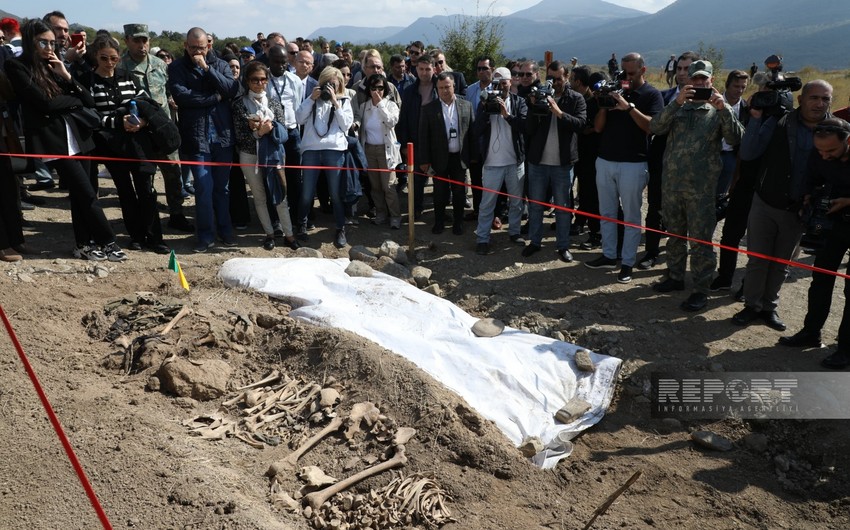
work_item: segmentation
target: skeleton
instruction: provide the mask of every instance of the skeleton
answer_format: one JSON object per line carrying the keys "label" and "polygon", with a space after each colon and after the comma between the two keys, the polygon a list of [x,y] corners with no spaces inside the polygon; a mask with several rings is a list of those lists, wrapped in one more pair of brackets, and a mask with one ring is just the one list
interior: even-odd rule
{"label": "skeleton", "polygon": [[290,472],[296,468],[298,460],[308,451],[328,435],[340,429],[347,422],[348,428],[345,434],[349,440],[355,433],[360,431],[360,424],[364,420],[372,424],[381,413],[371,402],[362,402],[354,405],[348,418],[335,417],[324,429],[306,441],[297,449],[283,459],[273,463],[265,475],[272,478],[281,473]]}

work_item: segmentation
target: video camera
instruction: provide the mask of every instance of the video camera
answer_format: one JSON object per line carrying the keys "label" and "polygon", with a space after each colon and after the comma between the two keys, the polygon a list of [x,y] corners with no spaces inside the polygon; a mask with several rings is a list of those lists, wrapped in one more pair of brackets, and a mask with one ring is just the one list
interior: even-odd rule
{"label": "video camera", "polygon": [[505,96],[504,95],[500,87],[500,81],[498,80],[492,82],[480,95],[480,100],[485,112],[492,115],[501,113],[501,106],[497,100],[497,98]]}
{"label": "video camera", "polygon": [[771,80],[765,86],[770,90],[757,92],[751,98],[751,108],[762,111],[765,116],[781,116],[793,110],[793,98],[790,93],[800,90],[803,86],[800,77],[786,77],[781,74],[782,68],[782,58],[776,55],[771,55],[765,61],[765,65],[770,73]]}
{"label": "video camera", "polygon": [[831,195],[831,185],[817,187],[812,193],[808,202],[802,209],[801,220],[806,227],[806,231],[801,241],[801,245],[805,248],[819,249],[824,247],[825,232],[832,229],[833,225],[833,221],[829,217],[828,212],[831,206],[830,193]]}
{"label": "video camera", "polygon": [[614,93],[623,94],[630,89],[630,82],[627,78],[626,74],[622,70],[614,73],[614,78],[612,81],[604,80],[598,82],[593,85],[593,93],[597,100],[600,108],[609,109],[616,107],[617,102],[612,95]]}
{"label": "video camera", "polygon": [[[547,114],[550,112],[550,105],[548,99],[550,97],[554,97],[555,92],[551,81],[546,81],[548,82],[532,88],[529,95],[531,112],[538,115]],[[531,101],[532,96],[534,101]]]}

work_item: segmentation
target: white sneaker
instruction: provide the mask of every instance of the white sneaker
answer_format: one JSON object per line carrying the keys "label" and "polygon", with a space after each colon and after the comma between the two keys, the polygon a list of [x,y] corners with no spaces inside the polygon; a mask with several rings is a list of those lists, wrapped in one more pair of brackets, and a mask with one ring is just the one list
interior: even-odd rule
{"label": "white sneaker", "polygon": [[124,251],[114,242],[112,242],[102,247],[101,251],[105,254],[108,260],[114,262],[120,262],[124,261],[128,259],[128,257]]}

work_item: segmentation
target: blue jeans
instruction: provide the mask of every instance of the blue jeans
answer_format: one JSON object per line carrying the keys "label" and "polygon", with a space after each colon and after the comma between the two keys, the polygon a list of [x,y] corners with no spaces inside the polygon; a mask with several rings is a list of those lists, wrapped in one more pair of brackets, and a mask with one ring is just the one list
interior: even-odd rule
{"label": "blue jeans", "polygon": [[309,212],[313,203],[320,174],[324,172],[327,183],[332,204],[335,223],[338,230],[345,227],[345,213],[342,192],[341,173],[338,168],[343,165],[345,152],[326,149],[305,151],[302,154],[302,166],[323,166],[329,169],[321,169],[311,168],[303,169],[303,187],[298,211],[301,225],[306,225]]}
{"label": "blue jeans", "polygon": [[[229,210],[229,177],[232,166],[226,165],[207,166],[203,165],[191,165],[195,188],[196,232],[198,241],[202,246],[214,242],[217,231],[219,237],[224,240],[231,240],[233,236],[233,230]],[[210,144],[210,153],[203,153],[181,154],[181,159],[188,161],[202,162],[229,163],[233,162],[233,149],[229,147],[223,147],[219,144]]]}
{"label": "blue jeans", "polygon": [[543,235],[543,205],[530,201],[538,201],[546,204],[550,198],[549,192],[551,187],[551,193],[554,198],[556,226],[556,244],[557,250],[565,250],[569,248],[570,242],[570,229],[572,214],[562,209],[571,207],[570,194],[573,178],[573,169],[570,164],[557,166],[529,164],[528,194],[529,198],[529,236],[531,244],[540,246]]}
{"label": "blue jeans", "polygon": [[[648,171],[646,162],[613,162],[598,157],[596,162],[597,174],[597,185],[599,196],[600,216],[616,219],[618,215],[618,208],[621,204],[625,222],[640,226],[643,191],[648,182]],[[636,261],[637,250],[641,239],[641,228],[625,227],[622,248],[622,265],[633,267]],[[601,221],[602,248],[604,256],[611,259],[617,259],[617,224],[609,221]]]}
{"label": "blue jeans", "polygon": [[524,171],[523,163],[506,166],[484,166],[482,172],[482,187],[489,191],[484,191],[479,207],[478,223],[476,233],[478,243],[489,243],[491,226],[493,221],[495,208],[498,197],[497,191],[501,190],[502,184],[506,186],[509,196],[509,227],[508,231],[510,235],[519,235],[522,212],[522,198]]}

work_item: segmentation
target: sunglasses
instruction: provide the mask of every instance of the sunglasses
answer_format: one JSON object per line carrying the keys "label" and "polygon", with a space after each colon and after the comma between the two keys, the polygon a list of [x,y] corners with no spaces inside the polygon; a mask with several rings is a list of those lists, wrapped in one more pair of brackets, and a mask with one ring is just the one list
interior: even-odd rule
{"label": "sunglasses", "polygon": [[265,83],[269,80],[265,77],[261,78],[254,77],[252,77],[248,79],[249,82],[253,84],[260,84]]}
{"label": "sunglasses", "polygon": [[411,55],[421,55],[421,52],[419,51],[410,50],[408,53]]}
{"label": "sunglasses", "polygon": [[480,66],[476,68],[478,69],[476,70],[481,71],[487,71],[491,70],[491,67],[487,66]]}
{"label": "sunglasses", "polygon": [[443,60],[439,60],[435,61],[435,64],[440,65],[444,65],[445,63],[445,61]]}
{"label": "sunglasses", "polygon": [[370,87],[370,91],[384,91],[386,87],[382,85],[378,85],[380,86],[374,86]]}
{"label": "sunglasses", "polygon": [[37,44],[41,49],[45,49],[52,48],[55,46],[56,42],[55,40],[37,39]]}
{"label": "sunglasses", "polygon": [[524,77],[529,78],[533,76],[534,74],[531,72],[518,72],[517,74],[516,72],[516,77]]}

